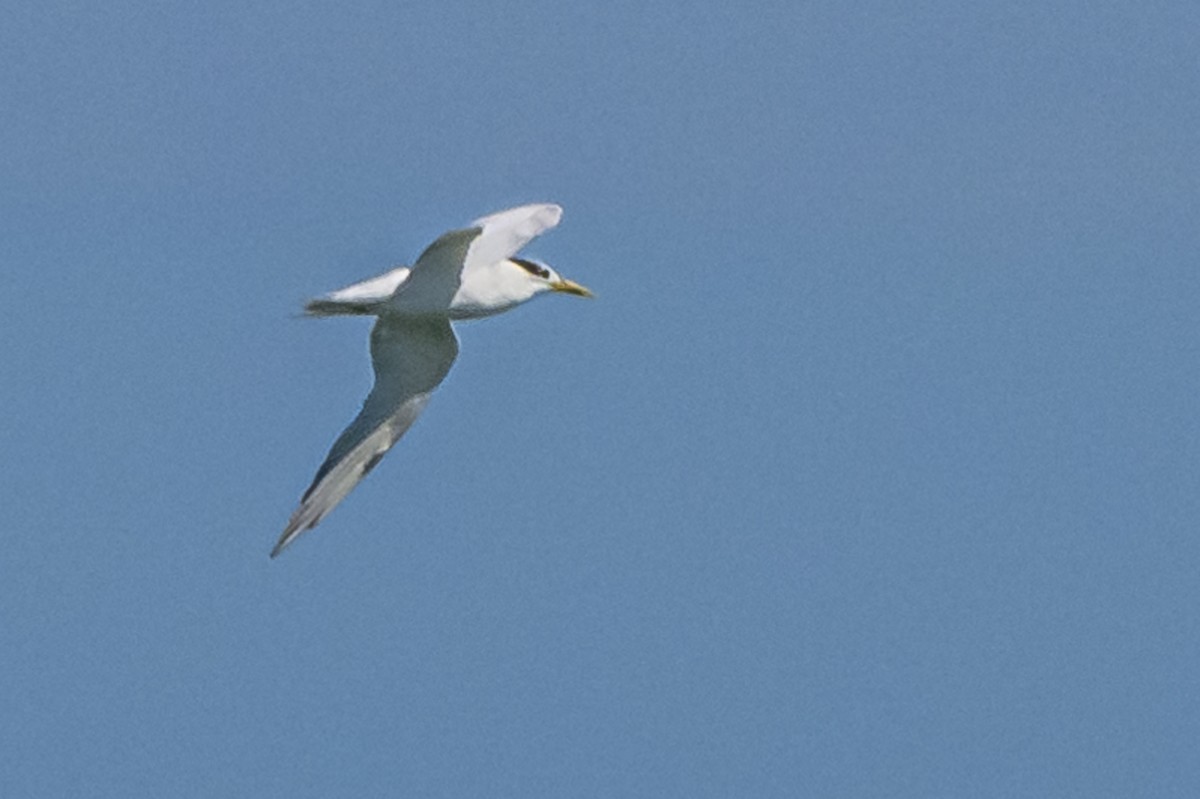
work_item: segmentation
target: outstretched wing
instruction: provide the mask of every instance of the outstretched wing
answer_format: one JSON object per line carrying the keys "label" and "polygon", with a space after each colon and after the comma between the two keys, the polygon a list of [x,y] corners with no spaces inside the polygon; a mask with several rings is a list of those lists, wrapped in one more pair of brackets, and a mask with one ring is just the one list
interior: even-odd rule
{"label": "outstretched wing", "polygon": [[480,229],[480,233],[471,246],[465,269],[485,268],[513,256],[536,237],[558,225],[562,215],[561,207],[554,204],[532,204],[506,210],[478,219],[471,226]]}
{"label": "outstretched wing", "polygon": [[426,405],[433,391],[444,379],[457,355],[458,343],[448,319],[442,317],[404,318],[387,315],[377,321],[371,332],[370,347],[375,375],[375,383],[359,414],[337,439],[283,532],[271,555],[276,556],[301,533],[316,526],[358,483],[409,428]]}

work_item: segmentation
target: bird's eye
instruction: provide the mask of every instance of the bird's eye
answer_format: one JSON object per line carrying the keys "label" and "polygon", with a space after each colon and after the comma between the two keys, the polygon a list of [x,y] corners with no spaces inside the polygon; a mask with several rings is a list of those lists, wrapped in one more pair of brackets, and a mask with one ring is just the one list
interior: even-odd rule
{"label": "bird's eye", "polygon": [[550,275],[549,270],[534,262],[525,259],[513,258],[511,260],[531,274],[547,280]]}

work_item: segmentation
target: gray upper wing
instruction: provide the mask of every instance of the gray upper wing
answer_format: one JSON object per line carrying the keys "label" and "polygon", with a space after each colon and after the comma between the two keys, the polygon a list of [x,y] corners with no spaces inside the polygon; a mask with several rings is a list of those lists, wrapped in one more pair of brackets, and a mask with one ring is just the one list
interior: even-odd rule
{"label": "gray upper wing", "polygon": [[382,315],[371,330],[370,347],[375,374],[375,383],[359,414],[337,439],[288,523],[272,553],[273,558],[301,533],[316,526],[358,483],[409,428],[426,405],[433,391],[444,379],[457,355],[459,345],[447,318],[403,318]]}
{"label": "gray upper wing", "polygon": [[443,310],[449,308],[452,300],[461,285],[463,266],[472,245],[481,232],[481,228],[473,227],[445,233],[426,248],[415,263],[409,276],[396,290],[393,301],[400,300],[405,307]]}

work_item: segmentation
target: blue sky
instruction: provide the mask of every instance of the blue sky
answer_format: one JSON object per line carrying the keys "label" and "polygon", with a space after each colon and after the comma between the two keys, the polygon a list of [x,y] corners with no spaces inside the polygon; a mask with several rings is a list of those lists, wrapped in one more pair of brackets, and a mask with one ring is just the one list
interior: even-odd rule
{"label": "blue sky", "polygon": [[[0,293],[0,500],[0,794],[7,796],[1194,796],[1200,788],[1200,566],[1199,277],[1200,107],[1195,4],[726,3],[347,3],[47,4],[9,7],[0,26],[0,248],[5,290]],[[343,505],[275,562],[266,556],[317,466],[370,387],[365,321],[296,319],[303,299],[410,260],[441,231],[501,208],[537,200],[563,204],[564,223],[526,251],[597,291],[597,301],[548,298],[495,319],[460,326],[460,360],[414,429]]]}

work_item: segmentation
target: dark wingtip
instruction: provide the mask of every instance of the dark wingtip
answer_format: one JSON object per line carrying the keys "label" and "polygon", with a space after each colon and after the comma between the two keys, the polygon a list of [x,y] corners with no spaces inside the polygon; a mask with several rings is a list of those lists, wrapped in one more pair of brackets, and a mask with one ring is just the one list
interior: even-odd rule
{"label": "dark wingtip", "polygon": [[302,530],[294,528],[290,523],[270,553],[270,558],[275,559],[298,535]]}

